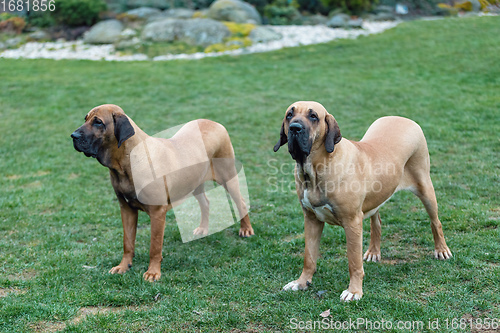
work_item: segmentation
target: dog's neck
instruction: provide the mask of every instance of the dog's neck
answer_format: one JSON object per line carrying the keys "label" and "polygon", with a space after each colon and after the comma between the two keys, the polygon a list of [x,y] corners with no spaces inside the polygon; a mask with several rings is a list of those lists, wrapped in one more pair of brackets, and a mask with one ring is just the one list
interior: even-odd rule
{"label": "dog's neck", "polygon": [[296,170],[299,181],[303,182],[307,188],[315,188],[319,186],[327,179],[330,181],[341,182],[342,168],[349,164],[349,156],[346,152],[350,151],[345,146],[353,144],[348,140],[344,138],[337,144],[336,144],[332,153],[328,153],[324,147],[324,145],[321,145],[315,149],[312,150],[303,163],[296,163]]}
{"label": "dog's neck", "polygon": [[130,159],[129,157],[132,151],[137,145],[146,140],[149,136],[136,125],[132,123],[134,128],[135,134],[131,137],[122,143],[120,147],[114,150],[106,150],[111,152],[102,156],[102,160],[98,159],[100,163],[105,166],[119,175],[130,175],[131,173]]}

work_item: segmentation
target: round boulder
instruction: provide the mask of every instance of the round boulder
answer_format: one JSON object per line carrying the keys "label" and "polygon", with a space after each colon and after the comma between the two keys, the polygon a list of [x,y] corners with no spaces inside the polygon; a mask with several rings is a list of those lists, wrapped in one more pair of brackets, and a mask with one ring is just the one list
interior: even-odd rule
{"label": "round boulder", "polygon": [[329,27],[334,28],[343,28],[347,26],[350,19],[349,15],[343,14],[338,14],[334,16],[325,24]]}
{"label": "round boulder", "polygon": [[254,7],[248,3],[240,0],[216,0],[210,7],[207,14],[210,18],[217,20],[224,21],[230,21],[238,23],[246,23],[261,24],[262,20],[260,15]]}
{"label": "round boulder", "polygon": [[270,28],[261,26],[257,27],[251,31],[248,37],[252,40],[253,43],[266,43],[271,41],[278,40],[282,39],[283,36],[279,33]]}
{"label": "round boulder", "polygon": [[93,26],[84,36],[84,42],[91,44],[110,44],[116,42],[120,37],[121,32],[124,28],[123,24],[120,21],[112,19],[113,20],[108,20],[102,21]]}
{"label": "round boulder", "polygon": [[29,39],[37,41],[42,40],[46,40],[50,39],[50,35],[46,32],[42,30],[38,30],[33,32],[28,35]]}
{"label": "round boulder", "polygon": [[206,46],[223,42],[224,38],[229,37],[231,34],[228,28],[223,24],[217,21],[210,19],[186,19],[188,20],[167,18],[162,20],[149,23],[146,25],[142,33],[142,38],[146,40],[161,41],[169,41],[180,40],[193,45],[200,45],[206,47]]}
{"label": "round boulder", "polygon": [[181,25],[181,21],[172,18],[168,18],[148,23],[144,28],[142,34],[142,38],[146,40],[159,41],[173,41],[175,40]]}
{"label": "round boulder", "polygon": [[163,12],[163,17],[173,18],[188,19],[193,17],[195,11],[191,9],[185,8],[173,8],[167,10]]}
{"label": "round boulder", "polygon": [[146,7],[138,7],[140,8],[133,9],[126,12],[126,14],[135,16],[142,19],[146,19],[152,16],[158,15],[162,12],[160,10],[156,8]]}
{"label": "round boulder", "polygon": [[188,19],[183,22],[181,30],[179,34],[179,39],[189,44],[200,45],[205,47],[213,44],[222,43],[225,38],[230,36],[231,34],[228,28],[220,22],[209,19]]}

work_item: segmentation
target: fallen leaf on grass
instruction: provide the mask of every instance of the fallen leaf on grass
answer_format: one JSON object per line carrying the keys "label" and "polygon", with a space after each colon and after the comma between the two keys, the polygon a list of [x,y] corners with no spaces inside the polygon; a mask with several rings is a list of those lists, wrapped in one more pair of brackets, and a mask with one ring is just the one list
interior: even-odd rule
{"label": "fallen leaf on grass", "polygon": [[329,309],[325,311],[320,314],[321,317],[325,318],[329,316],[330,316],[330,309]]}

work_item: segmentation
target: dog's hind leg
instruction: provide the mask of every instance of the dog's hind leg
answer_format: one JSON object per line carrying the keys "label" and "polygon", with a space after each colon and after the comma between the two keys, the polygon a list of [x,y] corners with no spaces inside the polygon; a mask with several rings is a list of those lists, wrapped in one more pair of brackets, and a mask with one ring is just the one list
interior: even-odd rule
{"label": "dog's hind leg", "polygon": [[204,184],[202,183],[193,193],[198,202],[200,206],[201,214],[201,221],[199,227],[193,230],[193,235],[203,235],[203,236],[208,234],[209,214],[209,201],[205,193]]}
{"label": "dog's hind leg", "polygon": [[424,175],[420,175],[416,177],[415,187],[411,191],[421,200],[431,220],[431,225],[435,246],[435,250],[434,254],[436,259],[448,259],[452,257],[452,254],[447,245],[444,236],[441,223],[438,217],[438,207],[434,189],[430,176],[429,174]]}
{"label": "dog's hind leg", "polygon": [[381,252],[380,248],[381,240],[381,218],[378,209],[377,212],[370,217],[371,224],[370,231],[371,235],[370,236],[370,242],[368,250],[367,250],[362,258],[368,262],[379,262],[381,259]]}
{"label": "dog's hind leg", "polygon": [[247,205],[241,194],[238,175],[235,164],[235,160],[233,156],[232,158],[217,158],[212,160],[212,167],[213,177],[216,182],[224,187],[235,203],[239,214],[240,224],[239,237],[248,237],[254,235],[254,232],[250,222]]}

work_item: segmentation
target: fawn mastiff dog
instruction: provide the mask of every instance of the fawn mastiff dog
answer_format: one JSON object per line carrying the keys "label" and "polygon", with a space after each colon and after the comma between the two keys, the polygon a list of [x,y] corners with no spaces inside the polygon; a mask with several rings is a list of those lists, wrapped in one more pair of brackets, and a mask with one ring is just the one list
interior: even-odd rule
{"label": "fawn mastiff dog", "polygon": [[[412,191],[422,202],[430,217],[435,246],[435,257],[439,259],[449,259],[452,255],[444,239],[441,222],[438,218],[438,208],[434,190],[430,175],[430,160],[425,138],[420,126],[413,121],[405,118],[392,116],[378,119],[369,128],[361,141],[357,142],[342,138],[336,119],[318,102],[294,102],[287,110],[281,128],[280,139],[274,147],[275,152],[283,145],[287,143],[289,152],[296,162],[295,175],[296,189],[304,214],[305,243],[304,266],[300,278],[285,285],[283,290],[293,290],[306,289],[311,282],[316,269],[321,234],[325,223],[343,226],[346,235],[350,282],[347,290],[343,291],[340,297],[343,301],[359,300],[363,296],[362,283],[364,275],[363,260],[376,262],[380,260],[381,222],[379,209],[396,191],[406,189]],[[363,218],[371,218],[371,237],[368,249],[363,256],[362,249],[363,231],[362,224]]]}
{"label": "fawn mastiff dog", "polygon": [[[131,267],[134,253],[138,215],[139,210],[145,211],[150,217],[151,227],[150,261],[148,270],[142,275],[146,281],[157,281],[161,275],[162,249],[166,216],[166,212],[189,195],[193,192],[201,208],[201,225],[192,233],[203,235],[207,234],[208,224],[209,203],[204,191],[204,181],[213,180],[225,187],[237,206],[241,221],[240,236],[247,237],[254,234],[245,203],[240,193],[238,181],[233,181],[237,175],[232,144],[225,128],[216,122],[202,119],[192,121],[183,126],[171,139],[154,138],[147,135],[116,105],[107,104],[93,108],[85,117],[85,123],[72,133],[74,148],[88,157],[94,157],[103,165],[109,168],[111,182],[119,202],[123,227],[123,258],[118,266],[111,268],[110,273],[124,273]],[[152,166],[158,178],[144,182],[144,176]],[[139,177],[133,177],[134,167],[139,168]],[[140,184],[142,188],[139,194],[136,187]]]}

